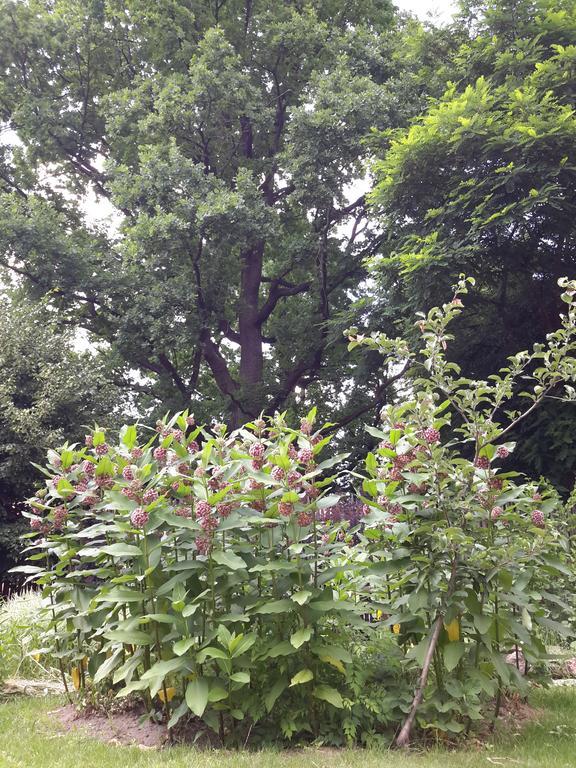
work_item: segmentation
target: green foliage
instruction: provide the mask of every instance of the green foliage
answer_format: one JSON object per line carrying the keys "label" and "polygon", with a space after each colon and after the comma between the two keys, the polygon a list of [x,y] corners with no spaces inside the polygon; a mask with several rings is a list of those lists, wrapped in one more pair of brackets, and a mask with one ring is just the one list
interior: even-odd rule
{"label": "green foliage", "polygon": [[[486,380],[468,380],[446,357],[450,323],[459,316],[468,281],[461,281],[451,302],[421,315],[422,349],[413,352],[406,341],[377,333],[367,338],[349,330],[350,344],[383,352],[392,366],[419,370],[406,403],[383,409],[383,427],[368,429],[381,443],[366,459],[364,520],[357,526],[331,521],[330,514],[338,500],[330,470],[345,457],[325,455],[331,440],[314,427],[316,408],[293,430],[282,413],[269,420],[258,419],[229,434],[226,426],[198,427],[186,410],[158,422],[155,433],[134,425],[122,428],[118,445],[108,444],[105,431],[96,425],[82,447],[70,444],[49,453],[45,484],[30,501],[27,578],[42,586],[50,606],[51,651],[79,688],[102,685],[122,696],[140,692],[150,710],[162,710],[169,727],[194,714],[229,744],[282,739],[374,744],[390,738],[408,712],[396,744],[407,744],[416,718],[421,729],[458,735],[486,717],[494,696],[498,706],[504,688],[523,688],[523,678],[502,656],[514,649],[534,665],[544,655],[543,633],[575,633],[562,623],[573,614],[562,596],[563,578],[573,576],[568,527],[558,495],[499,467],[515,446],[504,437],[559,386],[574,398],[576,331],[576,285],[564,279],[562,298],[568,308],[561,325],[544,344],[510,358],[508,366]],[[511,410],[509,404],[520,384],[528,405],[521,411]]]}
{"label": "green foliage", "polygon": [[[541,341],[555,328],[561,309],[554,286],[561,275],[573,276],[576,253],[573,222],[576,216],[576,120],[574,115],[576,23],[574,2],[559,0],[498,2],[468,3],[459,27],[468,35],[446,68],[450,82],[447,89],[409,129],[375,136],[377,182],[370,199],[388,232],[388,240],[372,263],[382,284],[380,310],[388,328],[417,308],[436,305],[462,271],[476,278],[473,313],[459,321],[458,339],[450,353],[468,375],[484,378],[516,351]],[[576,453],[566,450],[566,423],[574,419],[574,405],[559,414],[548,408],[515,435],[525,446],[515,459],[517,468],[535,474],[544,471],[564,491],[573,485]],[[544,430],[550,439],[543,453],[538,437]]]}
{"label": "green foliage", "polygon": [[0,301],[0,335],[2,342],[0,349],[0,577],[15,562],[20,549],[18,538],[23,531],[18,507],[33,488],[38,473],[31,462],[42,462],[49,446],[61,442],[65,436],[75,439],[83,434],[81,425],[99,417],[111,425],[117,420],[120,402],[119,390],[108,381],[112,371],[97,352],[80,354],[73,349],[71,333],[57,330],[50,313],[16,296]]}
{"label": "green foliage", "polygon": [[[351,294],[365,275],[364,259],[381,236],[369,223],[363,194],[367,148],[360,140],[374,125],[380,129],[404,124],[430,94],[429,75],[447,43],[414,23],[398,25],[389,0],[350,3],[339,0],[316,0],[308,3],[171,1],[81,3],[1,0],[0,9],[0,63],[4,72],[0,96],[0,110],[22,145],[4,148],[0,191],[2,267],[35,297],[42,296],[68,321],[105,340],[140,375],[131,388],[143,410],[193,407],[202,419],[217,414],[235,427],[264,410],[293,407],[295,390],[317,384],[321,403],[339,404],[342,376],[356,377],[340,333],[328,334],[326,321],[351,305]],[[118,215],[111,229],[87,221],[79,201],[88,192]],[[371,369],[369,378],[358,377],[352,407],[369,404],[377,373]],[[45,182],[45,167],[58,179],[58,188]],[[360,186],[355,201],[347,199],[352,186]],[[417,38],[407,50],[403,40],[413,33]],[[426,50],[426,70],[419,58],[419,50]]]}
{"label": "green foliage", "polygon": [[323,737],[334,743],[359,738],[367,728],[376,729],[399,717],[397,695],[376,709],[354,699],[359,680],[368,680],[340,642],[339,623],[365,625],[358,615],[362,610],[342,581],[346,563],[333,569],[338,553],[349,546],[322,520],[339,498],[326,492],[331,481],[325,472],[343,457],[321,458],[328,440],[312,430],[315,408],[295,431],[279,416],[269,423],[259,420],[230,435],[222,424],[210,431],[196,426],[186,411],[158,424],[156,435],[138,445],[136,427],[123,428],[118,447],[109,445],[101,428],[89,434],[86,447],[70,446],[50,452],[46,484],[30,502],[32,535],[30,565],[22,569],[43,588],[51,606],[52,652],[81,689],[87,684],[113,686],[119,697],[140,691],[150,707],[162,709],[171,727],[191,712],[230,743],[242,744],[251,732],[253,739]]}
{"label": "green foliage", "polygon": [[[388,625],[398,624],[408,659],[423,669],[419,687],[427,693],[422,707],[413,709],[422,727],[459,733],[484,716],[483,706],[496,695],[498,711],[502,687],[524,683],[518,669],[504,662],[503,654],[519,648],[530,665],[543,655],[542,633],[549,629],[574,636],[574,628],[564,629],[562,621],[573,616],[570,608],[551,580],[573,575],[570,546],[561,503],[556,493],[549,493],[500,466],[516,446],[505,439],[517,423],[560,387],[568,400],[574,398],[576,334],[576,283],[560,280],[567,309],[560,328],[548,336],[546,344],[510,357],[506,368],[482,381],[463,378],[460,367],[447,359],[450,323],[460,315],[468,281],[461,280],[451,302],[422,315],[417,325],[422,337],[421,350],[413,352],[404,340],[377,333],[366,339],[351,331],[351,345],[378,349],[398,367],[408,363],[415,368],[414,396],[401,405],[382,409],[383,430],[371,430],[381,441],[376,451],[366,459],[367,478],[362,485],[373,509],[361,539],[374,564],[368,590],[373,600],[380,594]],[[510,406],[520,387],[527,406],[518,411]],[[396,742],[403,747],[410,739],[409,717]],[[428,675],[433,668],[434,683],[427,689]]]}

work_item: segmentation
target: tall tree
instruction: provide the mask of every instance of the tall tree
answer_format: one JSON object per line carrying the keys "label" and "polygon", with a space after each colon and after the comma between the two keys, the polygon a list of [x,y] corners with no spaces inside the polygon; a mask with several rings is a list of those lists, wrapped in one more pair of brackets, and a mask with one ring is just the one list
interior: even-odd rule
{"label": "tall tree", "polygon": [[[5,150],[2,174],[0,256],[5,267],[23,278],[33,296],[43,296],[59,309],[63,320],[82,326],[114,346],[137,373],[134,386],[165,407],[191,407],[227,414],[233,425],[264,410],[284,408],[316,384],[326,405],[342,409],[342,379],[355,382],[352,411],[385,385],[374,367],[356,379],[339,336],[328,332],[330,317],[348,308],[365,273],[363,260],[374,253],[383,234],[369,221],[362,184],[367,149],[360,140],[371,128],[403,124],[422,104],[429,87],[414,49],[426,50],[427,66],[444,44],[410,21],[419,36],[410,56],[402,51],[389,0],[240,1],[236,0],[2,0],[0,7],[1,108],[4,121],[17,134],[22,145]],[[77,199],[89,190],[99,200],[108,200],[122,215],[115,235],[87,223]],[[402,86],[404,75],[414,86],[408,95]]]}
{"label": "tall tree", "polygon": [[[373,264],[379,276],[382,320],[390,322],[445,299],[460,272],[476,277],[477,289],[470,298],[477,308],[470,321],[460,327],[455,357],[470,375],[482,377],[516,350],[544,340],[558,323],[557,278],[576,275],[576,54],[576,6],[572,0],[494,0],[466,3],[459,24],[469,37],[452,58],[452,85],[409,129],[381,136],[374,142],[381,157],[375,167],[378,182],[371,198],[389,235]],[[565,419],[552,404],[525,428],[533,438],[524,457],[531,470],[548,472],[559,484],[573,482],[576,454],[566,455]],[[547,433],[547,452],[544,456],[537,435]]]}

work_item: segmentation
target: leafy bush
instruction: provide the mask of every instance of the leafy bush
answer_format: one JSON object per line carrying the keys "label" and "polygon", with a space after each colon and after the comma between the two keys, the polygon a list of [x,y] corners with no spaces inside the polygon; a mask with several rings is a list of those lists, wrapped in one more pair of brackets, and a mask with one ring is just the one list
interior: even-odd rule
{"label": "leafy bush", "polygon": [[[392,364],[423,372],[406,384],[407,402],[384,409],[382,429],[368,429],[381,443],[366,459],[367,476],[362,481],[363,507],[338,500],[331,472],[345,457],[328,455],[330,437],[314,427],[314,408],[295,430],[281,416],[253,422],[230,434],[225,426],[199,427],[186,411],[157,423],[156,430],[125,426],[115,446],[97,426],[85,442],[49,452],[45,485],[32,500],[29,578],[42,585],[50,605],[54,643],[51,650],[79,688],[104,685],[121,696],[141,694],[152,712],[161,709],[170,728],[192,713],[229,743],[278,739],[319,739],[328,743],[378,741],[405,720],[396,742],[407,745],[413,726],[458,734],[486,715],[486,707],[508,686],[523,685],[519,671],[504,661],[504,653],[517,649],[532,664],[543,654],[542,630],[564,631],[565,608],[553,581],[572,574],[565,524],[557,498],[504,468],[514,445],[504,439],[513,426],[548,395],[573,397],[575,333],[574,283],[564,284],[569,312],[546,345],[511,358],[509,366],[488,381],[469,381],[446,358],[449,323],[460,313],[466,282],[460,283],[453,301],[419,319],[424,349],[413,353],[404,341],[375,335],[366,340],[351,331],[351,346],[369,346],[387,355]],[[519,381],[529,402],[525,411],[509,410]]]}
{"label": "leafy bush", "polygon": [[89,676],[95,685],[107,681],[123,695],[142,690],[150,706],[161,699],[170,727],[191,711],[224,738],[245,738],[243,720],[258,734],[263,719],[274,734],[321,736],[329,722],[333,733],[340,733],[354,693],[349,671],[354,666],[351,652],[338,643],[339,629],[335,617],[347,616],[346,625],[365,625],[341,578],[354,563],[334,565],[339,553],[349,547],[323,512],[339,500],[327,492],[332,479],[325,474],[343,457],[319,458],[330,439],[313,429],[314,410],[295,431],[280,416],[269,422],[258,421],[230,435],[222,424],[210,430],[197,426],[186,411],[158,424],[150,439],[139,444],[136,426],[124,428],[119,446],[109,445],[104,432],[97,428],[87,436],[85,448],[73,445],[49,454],[46,486],[31,503],[30,526],[41,535],[33,542],[31,560],[40,563],[26,567],[50,598],[58,632],[53,650],[81,688]]}
{"label": "leafy bush", "polygon": [[[562,395],[573,400],[575,373],[576,325],[575,284],[563,281],[568,312],[559,330],[548,336],[547,344],[509,358],[509,365],[485,382],[463,378],[460,368],[447,360],[448,326],[460,313],[467,283],[462,279],[452,301],[418,320],[424,348],[413,354],[404,341],[377,334],[366,340],[351,333],[351,347],[361,345],[380,350],[394,364],[417,370],[411,398],[399,406],[387,406],[382,413],[383,428],[370,431],[382,441],[365,462],[369,477],[362,486],[373,512],[366,520],[365,545],[375,563],[369,589],[372,596],[379,590],[383,608],[391,614],[386,624],[399,626],[408,658],[423,670],[412,709],[396,743],[407,744],[416,712],[422,727],[458,733],[484,716],[483,703],[494,695],[498,711],[503,685],[522,685],[521,671],[504,661],[503,654],[520,649],[527,661],[534,664],[545,651],[538,629],[568,632],[557,619],[565,617],[568,606],[560,600],[552,580],[573,575],[566,561],[569,547],[558,494],[542,491],[536,484],[505,470],[505,462],[515,446],[505,436],[546,397]],[[524,410],[512,410],[518,387],[529,403]],[[433,685],[427,686],[424,707],[420,702],[433,668]]]}

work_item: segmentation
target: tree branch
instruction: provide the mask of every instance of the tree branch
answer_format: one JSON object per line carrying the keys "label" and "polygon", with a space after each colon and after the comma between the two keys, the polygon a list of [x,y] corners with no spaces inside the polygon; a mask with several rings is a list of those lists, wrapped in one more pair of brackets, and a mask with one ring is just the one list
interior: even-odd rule
{"label": "tree branch", "polygon": [[286,297],[293,296],[308,290],[311,285],[310,281],[298,284],[291,284],[286,282],[281,278],[271,279],[271,286],[266,301],[260,310],[258,317],[258,322],[262,325],[274,311],[280,299]]}

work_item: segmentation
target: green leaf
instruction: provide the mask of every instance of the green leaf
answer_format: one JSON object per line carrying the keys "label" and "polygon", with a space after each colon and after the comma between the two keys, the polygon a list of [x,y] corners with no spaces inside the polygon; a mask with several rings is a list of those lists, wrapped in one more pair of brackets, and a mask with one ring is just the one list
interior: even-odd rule
{"label": "green leaf", "polygon": [[225,699],[228,697],[228,693],[226,689],[220,685],[216,684],[211,686],[209,691],[208,698],[209,702],[214,703]]}
{"label": "green leaf", "polygon": [[479,614],[474,614],[473,618],[474,624],[476,628],[481,635],[484,635],[488,633],[492,625],[493,617],[485,615]]}
{"label": "green leaf", "polygon": [[347,611],[356,611],[356,605],[347,601],[341,600],[316,600],[309,603],[309,607],[314,610],[323,612],[334,611],[344,612]]}
{"label": "green leaf", "polygon": [[312,670],[306,668],[301,670],[297,673],[291,678],[290,687],[306,683],[311,681],[314,677]]}
{"label": "green leaf", "polygon": [[169,660],[156,662],[154,665],[141,676],[141,680],[149,680],[158,677],[165,678],[170,673],[184,668],[185,664],[184,659],[179,658]]}
{"label": "green leaf", "polygon": [[239,635],[230,642],[229,647],[229,652],[232,658],[236,658],[245,653],[253,646],[257,639],[257,635],[254,633],[243,635]]}
{"label": "green leaf", "polygon": [[266,657],[275,658],[281,656],[285,656],[293,654],[296,650],[292,644],[288,641],[282,641],[271,648],[266,655]]}
{"label": "green leaf", "polygon": [[444,662],[445,667],[448,671],[452,671],[458,664],[466,650],[466,645],[462,642],[450,642],[443,648]]}
{"label": "green leaf", "polygon": [[290,643],[297,649],[301,647],[305,642],[309,641],[312,635],[312,629],[309,627],[304,627],[291,635],[290,639]]}
{"label": "green leaf", "polygon": [[203,678],[197,678],[197,679],[189,683],[186,690],[185,697],[186,702],[190,710],[198,717],[202,716],[208,703],[209,691],[209,685],[207,680]]}
{"label": "green leaf", "polygon": [[318,500],[316,505],[318,509],[325,509],[335,505],[339,502],[341,497],[337,495],[326,495]]}
{"label": "green leaf", "polygon": [[216,550],[212,552],[211,557],[217,564],[225,566],[232,570],[239,570],[247,567],[245,561],[240,557],[232,552]]}
{"label": "green leaf", "polygon": [[112,630],[104,633],[104,637],[115,642],[120,642],[124,644],[137,645],[149,645],[153,643],[153,639],[150,634],[140,630]]}
{"label": "green leaf", "polygon": [[173,647],[173,651],[176,655],[181,656],[185,654],[196,642],[196,638],[184,638],[174,643]]}
{"label": "green leaf", "polygon": [[300,605],[304,605],[309,599],[312,595],[312,592],[306,590],[302,590],[291,595],[290,599]]}
{"label": "green leaf", "polygon": [[173,728],[185,714],[189,711],[187,703],[184,699],[181,703],[173,713],[168,723],[168,729]]}
{"label": "green leaf", "polygon": [[288,686],[286,679],[278,679],[274,684],[265,696],[264,699],[264,703],[267,711],[270,712],[278,698]]}
{"label": "green leaf", "polygon": [[169,624],[171,625],[175,623],[178,617],[169,614],[161,613],[154,613],[152,614],[147,614],[142,617],[143,620],[148,620],[153,621],[158,623]]}
{"label": "green leaf", "polygon": [[232,674],[229,679],[236,683],[246,684],[250,682],[250,673],[240,671]]}
{"label": "green leaf", "polygon": [[320,657],[329,657],[348,664],[352,663],[352,656],[349,651],[339,646],[325,645],[311,644],[310,647],[311,652]]}
{"label": "green leaf", "polygon": [[549,629],[564,637],[570,637],[575,635],[575,631],[563,624],[554,620],[548,618],[542,617],[535,617],[536,623]]}
{"label": "green leaf", "polygon": [[316,698],[325,701],[338,708],[343,708],[343,702],[341,694],[335,688],[325,685],[320,685],[313,688],[312,695]]}
{"label": "green leaf", "polygon": [[135,447],[137,440],[137,429],[135,425],[124,425],[120,432],[121,439],[123,444],[130,450]]}
{"label": "green leaf", "polygon": [[229,660],[229,654],[219,648],[210,646],[200,650],[196,655],[196,660],[198,664],[203,664],[207,658],[216,658],[220,659]]}
{"label": "green leaf", "polygon": [[282,599],[265,603],[262,605],[253,609],[253,612],[259,614],[275,614],[293,611],[295,607],[294,603],[288,599]]}
{"label": "green leaf", "polygon": [[105,679],[122,661],[123,655],[123,649],[119,648],[108,658],[103,662],[96,672],[93,679],[95,685]]}
{"label": "green leaf", "polygon": [[144,597],[143,593],[137,590],[130,589],[128,588],[118,587],[112,589],[108,592],[99,595],[95,597],[96,602],[109,602],[113,603],[118,602],[139,602],[143,601]]}
{"label": "green leaf", "polygon": [[116,557],[129,556],[140,556],[143,554],[141,550],[138,546],[129,544],[119,543],[113,544],[102,547],[100,551],[105,554]]}

